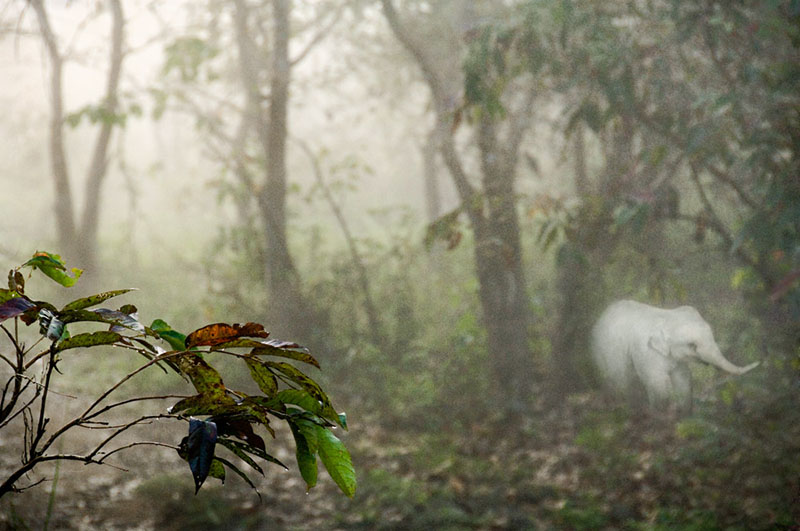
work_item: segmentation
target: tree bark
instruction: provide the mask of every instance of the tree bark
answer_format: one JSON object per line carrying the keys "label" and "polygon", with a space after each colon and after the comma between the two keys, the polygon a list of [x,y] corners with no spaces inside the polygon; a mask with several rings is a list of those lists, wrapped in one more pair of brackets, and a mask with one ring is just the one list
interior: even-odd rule
{"label": "tree bark", "polygon": [[441,201],[437,168],[437,156],[440,150],[439,146],[441,133],[439,129],[438,120],[426,137],[425,145],[421,146],[421,150],[423,161],[423,175],[426,206],[426,211],[428,222],[432,223],[442,214]]}
{"label": "tree bark", "polygon": [[385,16],[395,35],[417,61],[431,90],[438,130],[442,131],[440,152],[453,180],[473,230],[475,239],[475,265],[479,286],[479,294],[496,392],[507,413],[520,413],[529,399],[534,372],[528,337],[529,314],[514,190],[517,159],[521,140],[528,123],[533,100],[532,92],[517,117],[509,112],[508,133],[502,140],[493,117],[482,113],[477,132],[482,174],[482,191],[478,191],[471,183],[456,148],[453,136],[454,102],[458,100],[447,89],[447,83],[423,47],[400,20],[391,0],[382,0]]}
{"label": "tree bark", "polygon": [[267,317],[275,329],[300,339],[307,334],[307,307],[300,289],[299,277],[288,247],[286,212],[287,173],[285,156],[288,131],[288,111],[290,72],[289,48],[291,4],[289,0],[273,0],[273,36],[271,53],[269,107],[265,117],[261,104],[263,99],[259,89],[258,73],[265,68],[259,63],[255,45],[248,28],[248,10],[244,0],[235,0],[236,13],[235,18],[242,73],[248,100],[247,108],[257,110],[255,128],[267,165],[264,184],[254,190],[265,236],[264,277],[270,299],[270,309]]}
{"label": "tree bark", "polygon": [[64,120],[62,79],[64,60],[59,51],[57,39],[51,28],[47,12],[41,0],[29,0],[37,16],[38,23],[51,61],[51,111],[49,148],[54,182],[56,232],[60,250],[70,262],[77,263],[89,272],[87,279],[98,273],[97,246],[102,184],[107,172],[107,151],[113,130],[123,58],[124,18],[120,0],[110,0],[112,27],[111,44],[106,92],[102,107],[105,115],[100,127],[86,181],[86,196],[80,225],[76,225],[75,212],[63,136]]}
{"label": "tree bark", "polygon": [[79,240],[79,258],[84,268],[95,274],[99,271],[97,256],[99,218],[102,204],[101,199],[101,188],[107,174],[108,161],[107,157],[108,147],[115,124],[114,120],[118,105],[118,91],[123,59],[124,17],[120,0],[110,0],[113,24],[109,65],[105,97],[102,105],[106,118],[102,121],[95,144],[93,154],[86,181],[86,193]]}
{"label": "tree bark", "polygon": [[72,194],[67,163],[64,150],[63,129],[63,96],[62,85],[63,59],[58,48],[58,43],[50,25],[49,19],[42,0],[30,0],[30,4],[34,9],[43,39],[49,55],[51,65],[50,86],[50,99],[51,113],[49,131],[49,147],[54,188],[54,205],[57,240],[69,260],[77,258],[77,252],[74,246],[76,239],[76,232]]}

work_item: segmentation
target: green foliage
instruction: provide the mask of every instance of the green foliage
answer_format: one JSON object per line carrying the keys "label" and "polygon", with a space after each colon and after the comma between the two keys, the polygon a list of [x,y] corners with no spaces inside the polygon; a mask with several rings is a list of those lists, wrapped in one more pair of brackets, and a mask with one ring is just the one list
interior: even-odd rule
{"label": "green foliage", "polygon": [[[37,251],[30,260],[19,267],[29,267],[34,270],[38,269],[43,273],[61,285],[66,287],[70,287],[75,284],[83,271],[77,268],[72,268],[68,271],[60,256],[58,255]],[[10,283],[9,288],[14,289]]]}
{"label": "green foliage", "polygon": [[181,36],[165,47],[165,60],[162,69],[163,76],[176,71],[184,82],[196,81],[203,66],[218,54],[218,50],[207,41],[199,37],[193,36]]}
{"label": "green foliage", "polygon": [[599,504],[594,500],[586,499],[577,503],[573,501],[569,502],[555,513],[555,520],[560,527],[578,530],[587,530],[600,529],[605,527],[609,524],[609,520],[602,510]]}
{"label": "green foliage", "polygon": [[123,127],[126,125],[129,116],[139,116],[143,113],[141,109],[138,105],[134,105],[126,112],[109,110],[106,104],[102,104],[98,105],[94,104],[89,104],[78,110],[65,116],[64,120],[66,124],[73,128],[77,128],[85,117],[92,124],[100,123]]}
{"label": "green foliage", "polygon": [[[170,408],[168,417],[188,421],[189,435],[180,442],[177,453],[190,464],[197,491],[208,476],[224,481],[227,469],[242,477],[252,488],[256,486],[236,465],[214,453],[218,445],[226,448],[260,474],[265,474],[253,456],[286,467],[267,452],[263,439],[253,430],[260,427],[274,436],[270,418],[286,421],[298,434],[298,463],[310,489],[316,482],[316,471],[311,475],[308,461],[317,453],[333,480],[347,496],[353,497],[356,486],[355,472],[348,451],[330,429],[337,425],[346,429],[345,415],[336,412],[323,388],[303,371],[289,363],[272,361],[266,357],[288,358],[319,368],[319,363],[305,348],[295,343],[267,339],[269,333],[258,323],[235,324],[217,323],[205,326],[185,335],[174,330],[163,320],[157,319],[147,328],[138,321],[136,308],[128,304],[115,311],[107,308],[87,309],[132,290],[113,290],[74,300],[59,310],[45,301],[34,301],[24,294],[24,278],[19,272],[20,268],[38,269],[60,284],[70,287],[81,273],[72,269],[73,276],[69,276],[59,256],[37,251],[33,258],[9,274],[9,289],[1,292],[4,300],[0,305],[0,322],[10,319],[21,319],[28,325],[39,321],[41,334],[51,340],[51,346],[33,359],[50,357],[42,383],[41,417],[32,434],[26,433],[23,467],[0,487],[0,495],[11,491],[22,474],[36,466],[36,457],[42,455],[58,436],[71,427],[94,422],[94,418],[119,404],[113,404],[93,412],[100,402],[123,383],[152,365],[163,363],[191,382],[197,394],[181,399]],[[102,345],[135,351],[148,359],[147,363],[128,375],[105,393],[83,415],[67,425],[38,447],[45,434],[45,402],[55,364],[67,350],[97,347]],[[31,408],[39,393],[26,403],[21,398],[28,386],[20,386],[31,355],[8,329],[2,326],[16,351],[15,374],[5,387],[12,392],[7,402],[5,392],[0,407],[0,423],[23,412],[26,419],[34,418]],[[263,394],[251,395],[226,387],[220,375],[210,362],[221,357],[241,360],[249,367],[254,380]],[[68,330],[75,323],[106,324],[110,329],[70,335]],[[95,458],[104,444],[82,458],[87,463],[102,463],[104,458]],[[157,344],[162,340],[173,349],[167,351]],[[125,430],[141,421],[134,421],[116,430]],[[20,409],[14,409],[18,402],[23,404]],[[26,422],[26,432],[33,428]],[[199,420],[189,415],[206,417]]]}

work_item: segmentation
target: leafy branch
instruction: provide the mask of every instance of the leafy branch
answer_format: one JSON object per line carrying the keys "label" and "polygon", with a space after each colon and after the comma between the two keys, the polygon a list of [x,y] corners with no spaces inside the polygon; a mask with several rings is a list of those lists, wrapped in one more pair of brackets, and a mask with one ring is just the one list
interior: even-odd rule
{"label": "leafy branch", "polygon": [[[21,478],[46,461],[70,460],[115,466],[105,461],[114,454],[138,446],[159,446],[173,448],[189,465],[198,491],[208,476],[225,481],[226,469],[234,472],[255,489],[254,482],[231,461],[214,453],[220,445],[263,476],[264,472],[255,457],[288,468],[268,452],[263,438],[255,431],[262,429],[274,437],[271,418],[288,423],[295,438],[297,461],[309,489],[316,484],[317,454],[342,492],[353,497],[357,481],[350,457],[344,445],[330,430],[336,426],[346,429],[346,417],[336,411],[322,387],[289,360],[320,368],[316,359],[302,345],[268,338],[269,334],[261,324],[210,324],[185,335],[158,318],[148,327],[139,322],[137,307],[127,304],[116,310],[94,307],[131,289],[113,290],[75,300],[58,309],[48,302],[26,296],[23,268],[37,269],[66,288],[74,284],[82,273],[77,269],[68,270],[58,255],[38,251],[29,261],[9,273],[9,288],[0,290],[0,324],[13,355],[0,354],[12,372],[0,394],[0,430],[19,420],[23,425],[21,464],[0,485],[0,496],[31,487],[17,485]],[[78,416],[51,430],[47,402],[58,363],[67,351],[100,346],[130,350],[147,358],[146,362],[128,373],[101,394]],[[196,394],[138,396],[110,402],[109,397],[131,380],[156,365],[191,382]],[[178,446],[158,441],[134,441],[106,450],[122,434],[138,426],[161,420],[188,422],[188,434]],[[216,369],[207,360],[220,355],[243,361],[262,394],[252,395],[226,387]],[[109,431],[104,439],[83,454],[47,453],[67,431],[78,428]],[[148,413],[132,420],[110,423],[104,415],[124,405],[179,399],[165,412]],[[19,322],[29,326],[38,322],[41,338],[27,349],[22,339]],[[69,326],[74,323],[105,324],[108,329],[70,335]],[[34,355],[33,349],[44,338],[50,341],[48,348]],[[38,361],[44,366],[39,376],[29,374]]]}

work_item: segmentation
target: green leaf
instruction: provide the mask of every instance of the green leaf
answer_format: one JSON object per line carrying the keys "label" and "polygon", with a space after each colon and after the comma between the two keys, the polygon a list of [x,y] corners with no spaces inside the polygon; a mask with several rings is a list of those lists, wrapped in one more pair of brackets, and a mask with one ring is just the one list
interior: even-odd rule
{"label": "green leaf", "polygon": [[127,288],[129,289],[124,289],[109,291],[74,300],[63,307],[62,311],[73,310],[81,310],[98,304],[109,299],[135,290],[137,288]]}
{"label": "green leaf", "polygon": [[275,438],[275,433],[270,424],[269,415],[271,411],[262,405],[258,399],[260,397],[254,397],[246,396],[239,402],[239,406],[245,412],[261,424]]}
{"label": "green leaf", "polygon": [[145,332],[145,327],[135,319],[128,314],[118,311],[101,308],[92,310],[68,310],[57,313],[60,320],[65,323],[80,322],[100,322],[116,326],[119,326],[140,332]]}
{"label": "green leaf", "polygon": [[343,443],[329,430],[321,426],[317,426],[317,438],[319,455],[329,474],[334,481],[339,487],[343,493],[352,498],[355,494],[356,486],[355,470],[352,464],[350,455]]}
{"label": "green leaf", "polygon": [[251,377],[258,385],[261,390],[268,398],[274,396],[278,388],[276,379],[274,375],[263,363],[251,358],[246,358],[245,361],[250,371]]}
{"label": "green leaf", "polygon": [[164,321],[160,319],[155,319],[149,328],[156,333],[159,337],[165,341],[175,350],[186,350],[185,341],[187,337],[183,334],[174,330]]}
{"label": "green leaf", "polygon": [[[243,479],[256,493],[261,500],[261,495],[256,487],[246,474],[245,474],[234,465],[225,459],[217,457],[215,457],[215,461],[225,465],[233,471]],[[224,480],[224,469],[223,471],[223,482]],[[213,462],[212,467],[213,469]]]}
{"label": "green leaf", "polygon": [[233,453],[261,474],[264,475],[263,469],[258,465],[252,457],[246,453],[245,448],[253,448],[248,445],[228,439],[220,438],[217,442],[228,448]]}
{"label": "green leaf", "polygon": [[112,344],[122,339],[121,335],[115,332],[107,331],[99,331],[91,333],[81,333],[63,340],[56,345],[56,351],[58,352],[74,348],[82,348]]}
{"label": "green leaf", "polygon": [[[224,469],[223,463],[230,463],[220,458],[214,457],[209,467],[208,476],[221,480],[224,484],[226,474]],[[199,487],[196,488],[199,490]]]}
{"label": "green leaf", "polygon": [[287,363],[281,362],[277,362],[265,361],[264,364],[277,370],[294,382],[298,384],[316,399],[325,404],[330,404],[328,397],[317,383],[297,368]]}
{"label": "green leaf", "polygon": [[206,393],[212,397],[220,397],[225,396],[225,387],[219,373],[200,357],[197,353],[188,351],[178,357],[175,361],[180,370],[187,375],[200,395]]}
{"label": "green leaf", "polygon": [[168,413],[175,414],[181,412],[185,415],[217,415],[234,414],[240,411],[233,398],[226,395],[218,395],[205,393],[201,393],[196,395],[182,399],[168,409]]}
{"label": "green leaf", "polygon": [[20,294],[12,290],[5,289],[0,287],[0,303],[5,302],[13,298],[21,296]]}
{"label": "green leaf", "polygon": [[292,359],[306,363],[314,366],[320,368],[319,362],[309,353],[308,349],[295,343],[276,340],[269,340],[267,341],[258,341],[259,345],[251,351],[251,355],[267,355]]}
{"label": "green leaf", "polygon": [[81,275],[83,271],[77,268],[72,268],[68,271],[73,275],[68,274],[67,269],[59,255],[43,252],[36,252],[33,257],[20,267],[30,267],[33,269],[38,269],[47,276],[65,287],[72,287]]}
{"label": "green leaf", "polygon": [[316,485],[317,481],[318,470],[316,458],[307,438],[303,432],[301,432],[300,427],[294,423],[290,423],[291,430],[295,440],[296,448],[296,458],[301,475],[306,484],[308,490]]}
{"label": "green leaf", "polygon": [[299,406],[308,411],[316,415],[320,415],[322,412],[322,404],[307,392],[299,389],[284,389],[277,393],[275,397],[275,401],[285,404],[291,404]]}
{"label": "green leaf", "polygon": [[346,424],[346,417],[342,414],[338,414],[329,403],[322,403],[309,394],[307,391],[298,389],[284,389],[277,393],[273,401],[282,404],[291,404],[299,406],[311,413],[318,416],[340,425],[342,428],[347,429]]}

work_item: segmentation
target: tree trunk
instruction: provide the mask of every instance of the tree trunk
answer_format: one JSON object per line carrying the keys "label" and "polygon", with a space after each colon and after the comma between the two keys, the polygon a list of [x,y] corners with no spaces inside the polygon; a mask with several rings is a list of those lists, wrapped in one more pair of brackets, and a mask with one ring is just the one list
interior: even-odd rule
{"label": "tree trunk", "polygon": [[75,247],[76,237],[73,202],[68,169],[64,150],[63,131],[63,99],[62,82],[63,60],[58,49],[58,44],[49,22],[42,0],[30,0],[30,4],[35,11],[40,29],[50,58],[51,68],[50,90],[51,110],[49,138],[49,147],[54,188],[54,205],[57,240],[62,253],[66,255],[66,260],[76,260],[78,255]]}
{"label": "tree trunk", "polygon": [[475,236],[475,262],[483,320],[487,334],[487,346],[498,399],[509,415],[521,413],[530,397],[533,374],[533,362],[528,342],[528,311],[526,287],[522,263],[520,236],[514,192],[515,171],[520,142],[528,123],[533,100],[533,91],[529,94],[522,110],[516,116],[510,112],[507,123],[509,132],[501,141],[494,118],[482,112],[477,131],[481,160],[482,192],[476,190],[470,182],[455,146],[453,135],[454,103],[458,99],[447,90],[448,83],[425,49],[400,20],[390,0],[382,0],[385,16],[395,34],[417,61],[430,88],[435,110],[438,130],[443,132],[440,137],[440,151],[467,213]]}
{"label": "tree trunk", "polygon": [[485,113],[479,124],[478,141],[481,154],[482,181],[485,197],[484,207],[486,214],[482,220],[473,222],[475,234],[475,256],[480,298],[487,332],[487,345],[493,360],[493,370],[502,398],[507,399],[513,412],[520,412],[530,394],[530,387],[534,376],[532,358],[528,342],[529,311],[522,257],[520,232],[516,209],[514,186],[519,140],[512,135],[502,145],[498,145],[498,134],[492,118]]}
{"label": "tree trunk", "polygon": [[106,115],[100,127],[86,181],[86,197],[80,226],[76,227],[75,214],[63,137],[64,120],[62,76],[64,60],[58,49],[58,44],[49,22],[49,18],[41,0],[29,0],[35,12],[51,61],[51,99],[50,150],[55,196],[55,212],[57,239],[60,250],[68,261],[78,264],[87,271],[84,280],[94,278],[98,275],[97,245],[102,183],[107,173],[107,150],[112,134],[117,106],[117,97],[123,57],[124,19],[120,0],[110,0],[113,25],[106,92],[103,107]]}
{"label": "tree trunk", "polygon": [[589,332],[602,307],[606,303],[604,271],[618,239],[609,232],[609,222],[611,215],[607,208],[614,203],[610,199],[616,195],[630,168],[632,161],[633,138],[631,134],[632,128],[627,119],[623,119],[611,132],[610,145],[606,153],[606,165],[603,178],[596,192],[591,189],[585,166],[585,148],[582,128],[578,128],[575,146],[575,189],[583,204],[573,236],[558,250],[557,269],[557,287],[560,297],[558,324],[553,341],[553,364],[555,376],[554,390],[558,396],[586,388],[594,371],[590,368],[589,353],[590,346]]}
{"label": "tree trunk", "polygon": [[437,156],[440,150],[440,132],[437,121],[428,134],[425,143],[421,148],[423,163],[423,175],[427,220],[431,223],[435,221],[442,214],[441,207],[441,201],[437,168]]}
{"label": "tree trunk", "polygon": [[101,207],[101,188],[107,174],[107,153],[113,130],[115,114],[117,110],[117,97],[123,58],[124,18],[120,0],[110,0],[113,24],[112,35],[112,43],[109,60],[109,68],[105,98],[102,106],[106,114],[106,119],[102,121],[94,149],[93,155],[86,182],[86,194],[79,241],[79,258],[83,267],[87,269],[91,275],[96,275],[99,271],[97,256],[99,219]]}
{"label": "tree trunk", "polygon": [[299,277],[288,247],[286,212],[287,172],[286,165],[286,141],[288,133],[288,109],[290,74],[289,50],[291,5],[289,0],[273,0],[273,34],[271,55],[269,106],[266,117],[261,109],[262,96],[259,89],[259,72],[266,68],[259,61],[256,46],[249,32],[247,6],[243,0],[235,0],[236,12],[235,19],[243,80],[246,89],[248,101],[247,108],[256,110],[255,128],[267,165],[264,186],[254,186],[265,239],[264,276],[270,300],[267,318],[274,330],[281,334],[289,334],[300,341],[308,332],[307,307],[301,293]]}

